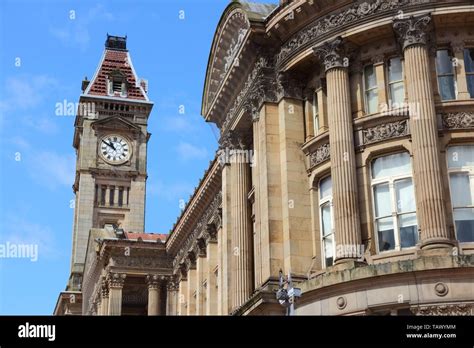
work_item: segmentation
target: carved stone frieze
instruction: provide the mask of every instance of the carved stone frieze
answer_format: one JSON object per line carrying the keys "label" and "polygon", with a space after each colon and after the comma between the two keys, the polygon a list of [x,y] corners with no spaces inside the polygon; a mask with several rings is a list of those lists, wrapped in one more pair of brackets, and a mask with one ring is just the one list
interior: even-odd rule
{"label": "carved stone frieze", "polygon": [[434,0],[374,0],[368,1],[358,2],[343,9],[336,13],[333,12],[316,20],[303,29],[299,31],[288,40],[282,47],[276,58],[276,66],[281,66],[282,63],[298,52],[304,49],[312,44],[316,44],[322,36],[329,36],[330,32],[338,30],[348,25],[354,25],[358,22],[369,21],[371,16],[386,13],[396,15],[400,9],[412,6],[423,4],[429,5]]}
{"label": "carved stone frieze", "polygon": [[273,69],[273,64],[270,58],[261,55],[257,60],[251,72],[248,76],[244,84],[231,107],[227,113],[226,117],[221,127],[223,130],[227,129],[230,123],[234,118],[241,107],[246,106],[252,113],[253,118],[256,113],[264,101],[276,101],[276,95],[274,86]]}
{"label": "carved stone frieze", "polygon": [[432,21],[430,15],[423,15],[416,17],[412,16],[408,18],[402,18],[404,19],[396,18],[394,20],[393,27],[396,35],[399,41],[400,45],[403,50],[412,45],[427,45],[429,38],[428,34],[430,30]]}
{"label": "carved stone frieze", "polygon": [[187,238],[173,260],[173,268],[175,274],[179,273],[179,269],[183,267],[184,264],[188,270],[192,265],[192,261],[188,252],[191,251],[198,250],[197,243],[199,238],[207,231],[209,222],[214,219],[219,213],[219,208],[222,203],[222,193],[220,190],[214,197],[213,199],[191,233]]}
{"label": "carved stone frieze", "polygon": [[474,128],[474,112],[468,112],[462,111],[460,112],[455,112],[445,113],[441,114],[442,122],[444,128],[449,129],[467,129]]}
{"label": "carved stone frieze", "polygon": [[168,262],[166,257],[146,256],[134,256],[118,255],[116,256],[112,256],[113,265],[122,267],[139,268],[143,269],[152,268],[162,268],[167,266]]}
{"label": "carved stone frieze", "polygon": [[472,304],[448,304],[444,305],[432,305],[415,307],[410,310],[416,315],[423,316],[468,316],[472,314]]}
{"label": "carved stone frieze", "polygon": [[374,127],[367,128],[362,131],[363,137],[363,143],[364,145],[399,137],[406,136],[408,133],[408,124],[406,120],[378,125]]}
{"label": "carved stone frieze", "polygon": [[310,166],[312,167],[317,165],[329,159],[330,157],[330,147],[329,142],[318,147],[315,151],[310,154]]}

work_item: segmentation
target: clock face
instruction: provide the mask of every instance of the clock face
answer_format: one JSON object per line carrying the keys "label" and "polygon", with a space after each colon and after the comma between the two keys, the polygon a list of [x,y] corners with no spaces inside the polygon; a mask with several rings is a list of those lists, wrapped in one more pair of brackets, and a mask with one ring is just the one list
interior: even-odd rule
{"label": "clock face", "polygon": [[131,148],[128,140],[123,137],[119,135],[108,135],[101,138],[99,148],[100,154],[102,158],[106,161],[111,164],[120,164],[126,162],[130,158],[131,152]]}

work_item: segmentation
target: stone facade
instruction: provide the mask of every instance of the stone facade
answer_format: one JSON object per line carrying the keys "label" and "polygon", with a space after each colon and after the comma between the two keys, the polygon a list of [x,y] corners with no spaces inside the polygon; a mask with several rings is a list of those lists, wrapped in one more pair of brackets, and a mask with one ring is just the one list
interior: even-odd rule
{"label": "stone facade", "polygon": [[[222,14],[211,48],[203,93],[202,114],[206,121],[215,123],[221,131],[218,151],[165,242],[151,248],[160,261],[150,261],[137,270],[130,258],[126,268],[107,269],[112,253],[104,259],[92,255],[86,260],[93,270],[83,297],[93,304],[83,307],[84,313],[94,313],[94,298],[107,298],[108,314],[121,314],[116,301],[111,306],[111,282],[104,293],[99,284],[111,274],[127,274],[123,281],[126,287],[132,273],[147,287],[148,315],[281,315],[286,313],[275,297],[280,269],[303,291],[296,303],[295,315],[473,315],[474,301],[474,101],[474,6],[468,1],[326,1],[296,0],[281,2],[278,7],[233,1]],[[156,293],[148,279],[161,278],[162,292]],[[78,222],[90,213],[86,206],[75,215]],[[145,246],[122,240],[122,245],[136,245],[146,255]],[[140,220],[141,214],[129,218]],[[114,300],[121,296],[115,291]]]}

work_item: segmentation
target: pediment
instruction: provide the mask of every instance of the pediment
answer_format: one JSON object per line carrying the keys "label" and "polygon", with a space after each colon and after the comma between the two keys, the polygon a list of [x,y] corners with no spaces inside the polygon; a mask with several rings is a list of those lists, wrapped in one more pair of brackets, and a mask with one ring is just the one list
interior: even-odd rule
{"label": "pediment", "polygon": [[95,130],[99,129],[116,130],[122,130],[135,132],[139,132],[141,131],[140,127],[126,119],[118,115],[115,115],[93,122],[91,126]]}

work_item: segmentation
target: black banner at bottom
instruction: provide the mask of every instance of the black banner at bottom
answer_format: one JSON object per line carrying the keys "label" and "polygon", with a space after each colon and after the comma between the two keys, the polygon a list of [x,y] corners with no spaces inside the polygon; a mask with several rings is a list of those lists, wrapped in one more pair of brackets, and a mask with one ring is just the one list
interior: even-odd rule
{"label": "black banner at bottom", "polygon": [[135,347],[173,345],[224,345],[228,344],[249,345],[253,344],[262,345],[318,345],[375,345],[379,346],[396,345],[429,345],[430,347],[440,345],[474,347],[474,317],[429,317],[411,316],[323,317],[319,316],[283,317],[99,317],[2,316],[0,320],[0,348],[35,346],[84,346],[122,345]]}

